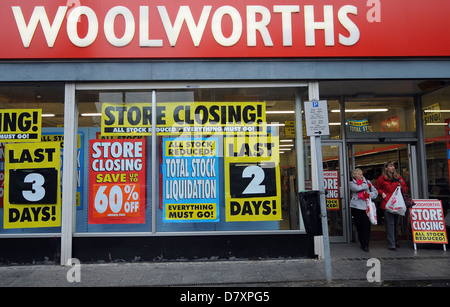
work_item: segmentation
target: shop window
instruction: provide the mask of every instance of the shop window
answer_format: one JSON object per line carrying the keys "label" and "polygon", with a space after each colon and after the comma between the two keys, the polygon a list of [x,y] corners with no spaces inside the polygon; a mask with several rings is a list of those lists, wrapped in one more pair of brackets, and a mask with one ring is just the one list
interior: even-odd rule
{"label": "shop window", "polygon": [[[387,97],[385,98],[356,98],[346,99],[345,104],[345,121],[347,133],[391,132],[402,132],[415,131],[414,108],[414,102],[412,97]],[[331,113],[339,113],[340,109],[332,109]]]}
{"label": "shop window", "polygon": [[37,83],[39,84],[0,84],[0,136],[2,143],[0,143],[0,211],[0,234],[44,234],[56,234],[61,232],[61,216],[62,172],[64,137],[63,131],[64,115],[64,84]]}
{"label": "shop window", "polygon": [[448,151],[450,148],[449,130],[450,114],[450,86],[446,87],[423,96],[422,101],[425,139],[428,186],[429,197],[433,199],[441,199],[445,213],[449,208],[450,197],[449,180],[449,158]]}
{"label": "shop window", "polygon": [[[328,104],[328,113],[330,130],[330,134],[329,139],[340,139],[342,138],[341,133],[342,129],[341,128],[341,119],[340,112],[337,112],[337,110],[340,110],[340,105],[339,100],[333,99],[329,99],[327,100]],[[328,137],[324,137],[325,140]]]}
{"label": "shop window", "polygon": [[[119,127],[124,120],[128,122],[127,109],[137,103],[151,108],[152,96],[151,91],[80,91],[78,95],[79,117],[79,132],[86,136],[84,142],[83,160],[86,161],[83,170],[83,205],[77,208],[76,217],[76,233],[93,232],[152,232],[151,187],[152,170],[151,155],[151,138],[147,136],[139,136],[135,133],[125,131],[116,133],[123,128],[117,128],[113,136],[101,133],[102,121],[115,121]],[[146,121],[147,128],[151,128],[151,122]]]}
{"label": "shop window", "polygon": [[[152,119],[152,91],[82,91],[78,92],[79,110],[79,130],[86,135],[83,157],[86,164],[83,180],[85,188],[83,192],[84,204],[76,213],[76,232],[170,232],[276,230],[299,230],[299,214],[296,201],[295,90],[283,88],[238,88],[227,89],[156,90],[156,147],[152,143],[151,127]],[[157,176],[153,179],[152,158],[157,158]]]}

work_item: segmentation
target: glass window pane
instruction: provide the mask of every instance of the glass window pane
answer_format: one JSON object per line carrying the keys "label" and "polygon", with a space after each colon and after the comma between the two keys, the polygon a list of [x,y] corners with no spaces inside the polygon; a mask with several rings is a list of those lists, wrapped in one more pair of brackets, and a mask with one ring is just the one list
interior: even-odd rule
{"label": "glass window pane", "polygon": [[[290,229],[299,229],[299,215],[296,200],[296,166],[294,89],[238,88],[226,89],[156,90],[157,148],[151,146],[152,91],[78,91],[79,109],[79,130],[84,136],[83,170],[82,181],[84,188],[82,194],[83,204],[77,209],[76,232],[152,232],[152,206],[156,209],[156,232],[269,230]],[[125,163],[136,156],[138,146],[141,161],[138,168],[131,164],[127,170],[115,170],[115,163]],[[158,169],[157,182],[152,182],[152,150],[156,151]],[[131,210],[138,210],[142,219],[136,218],[126,212],[125,205]],[[156,183],[157,201],[152,204],[152,187]],[[139,203],[139,210],[132,206],[132,202]]]}
{"label": "glass window pane", "polygon": [[450,195],[449,182],[449,157],[448,153],[450,148],[450,136],[449,132],[450,112],[450,86],[444,88],[433,92],[424,96],[422,100],[424,124],[425,140],[427,163],[428,193],[431,199],[441,199],[445,214],[449,208]]}
{"label": "glass window pane", "polygon": [[298,214],[295,195],[295,170],[296,166],[295,129],[287,129],[295,126],[294,90],[290,89],[198,89],[183,91],[157,91],[157,106],[161,111],[161,127],[165,125],[166,130],[160,130],[158,136],[161,168],[159,179],[159,201],[157,209],[157,231],[167,232],[186,231],[230,231],[298,229]]}
{"label": "glass window pane", "polygon": [[1,84],[0,89],[0,107],[1,131],[0,136],[4,141],[0,146],[0,214],[2,218],[0,222],[0,234],[24,233],[59,233],[61,222],[62,164],[63,158],[64,88],[64,84],[42,83],[25,85],[21,84]]}
{"label": "glass window pane", "polygon": [[[151,209],[151,174],[152,170],[151,155],[151,137],[149,133],[142,135],[137,134],[138,129],[131,131],[124,127],[131,123],[135,126],[151,130],[151,116],[142,112],[142,106],[146,106],[145,111],[150,110],[152,96],[151,91],[79,91],[78,95],[79,105],[79,132],[83,137],[83,150],[80,154],[83,162],[81,182],[84,188],[81,193],[83,202],[77,207],[76,222],[76,232],[151,232],[152,228]],[[102,121],[109,124],[102,127]]]}
{"label": "glass window pane", "polygon": [[[414,105],[413,98],[409,97],[388,97],[384,98],[370,98],[358,99],[354,98],[345,100],[345,116],[347,131],[351,133],[382,132],[396,132],[415,131],[414,110]],[[333,112],[340,112],[337,108],[330,111]]]}
{"label": "glass window pane", "polygon": [[327,100],[328,104],[328,112],[330,131],[330,136],[328,137],[324,137],[324,139],[340,139],[342,138],[341,133],[342,129],[341,128],[341,117],[340,112],[336,112],[336,110],[340,110],[340,104],[339,100],[333,99],[329,99]]}

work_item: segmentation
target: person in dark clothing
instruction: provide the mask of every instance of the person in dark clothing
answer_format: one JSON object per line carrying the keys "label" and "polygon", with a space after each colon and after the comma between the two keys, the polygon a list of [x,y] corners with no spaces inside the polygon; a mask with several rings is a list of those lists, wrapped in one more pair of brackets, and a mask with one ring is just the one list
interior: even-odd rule
{"label": "person in dark clothing", "polygon": [[371,224],[369,219],[366,213],[367,203],[366,199],[375,199],[378,195],[378,191],[372,186],[370,182],[364,178],[362,170],[357,168],[352,171],[352,179],[350,182],[351,198],[350,205],[354,219],[357,231],[361,249],[367,252],[369,251],[369,244],[370,238]]}

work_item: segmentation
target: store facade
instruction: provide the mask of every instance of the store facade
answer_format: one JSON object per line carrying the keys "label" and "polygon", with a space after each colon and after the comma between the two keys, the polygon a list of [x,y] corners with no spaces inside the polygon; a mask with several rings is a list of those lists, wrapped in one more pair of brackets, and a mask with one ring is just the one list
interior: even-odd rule
{"label": "store facade", "polygon": [[[254,3],[223,1],[210,4],[193,1],[182,5],[174,2],[124,1],[68,1],[66,5],[46,0],[25,4],[16,0],[1,5],[2,40],[9,46],[0,50],[0,103],[4,145],[2,217],[0,232],[1,258],[3,262],[39,261],[46,257],[65,265],[72,256],[82,260],[130,260],[217,259],[265,257],[313,257],[313,238],[306,232],[297,200],[297,192],[317,188],[316,162],[311,160],[311,142],[304,132],[303,101],[318,99],[328,100],[330,135],[322,137],[324,171],[331,185],[328,215],[331,241],[348,242],[353,239],[347,185],[350,169],[360,166],[373,180],[384,162],[395,161],[408,182],[413,198],[440,198],[447,211],[449,176],[447,152],[450,66],[450,41],[438,34],[448,23],[443,13],[449,5],[437,1],[395,2],[342,0],[305,2],[269,1]],[[426,26],[416,20],[426,20]]]}

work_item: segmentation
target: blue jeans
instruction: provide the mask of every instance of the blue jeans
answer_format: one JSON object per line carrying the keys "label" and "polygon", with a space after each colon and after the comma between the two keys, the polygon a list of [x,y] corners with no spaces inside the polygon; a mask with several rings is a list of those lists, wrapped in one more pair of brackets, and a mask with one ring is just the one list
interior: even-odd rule
{"label": "blue jeans", "polygon": [[386,227],[386,232],[388,244],[389,249],[390,248],[395,248],[398,243],[398,226],[400,218],[400,215],[391,213],[386,210],[384,210],[384,214]]}

